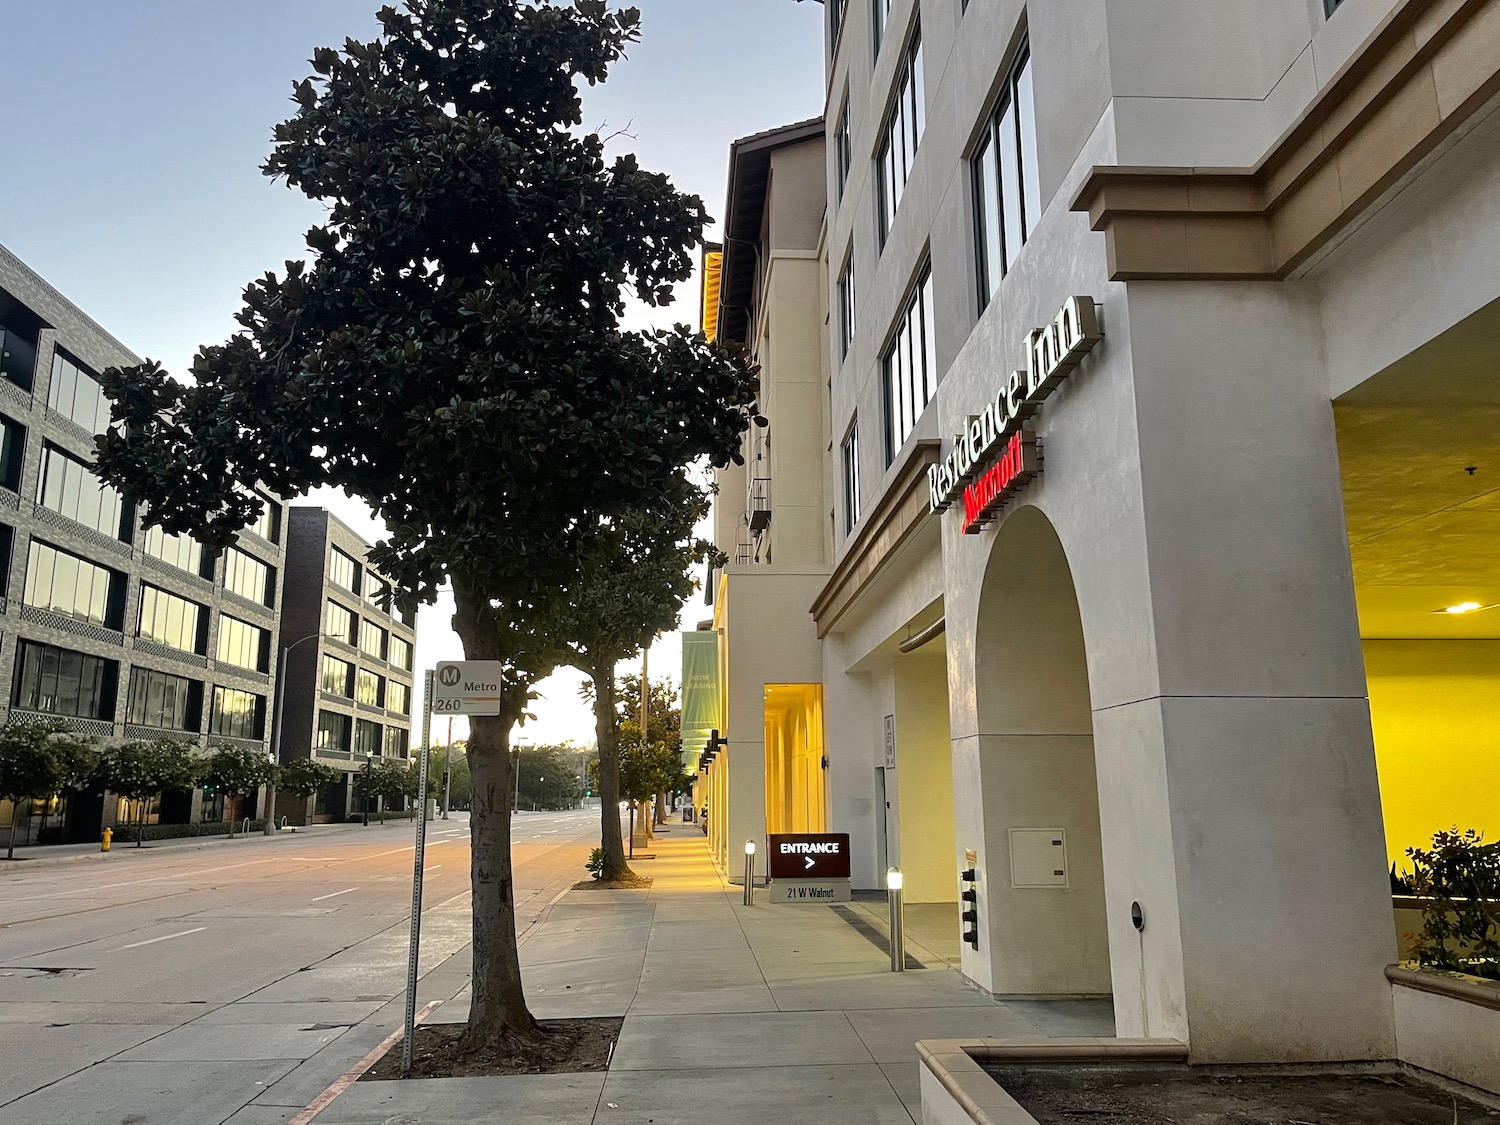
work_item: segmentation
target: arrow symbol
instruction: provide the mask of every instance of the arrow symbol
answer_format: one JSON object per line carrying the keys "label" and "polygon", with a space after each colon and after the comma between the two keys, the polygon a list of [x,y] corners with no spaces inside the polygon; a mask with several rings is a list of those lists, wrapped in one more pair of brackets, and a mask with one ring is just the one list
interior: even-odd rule
{"label": "arrow symbol", "polygon": [[814,858],[810,856],[804,856],[805,870],[810,870],[817,864]]}

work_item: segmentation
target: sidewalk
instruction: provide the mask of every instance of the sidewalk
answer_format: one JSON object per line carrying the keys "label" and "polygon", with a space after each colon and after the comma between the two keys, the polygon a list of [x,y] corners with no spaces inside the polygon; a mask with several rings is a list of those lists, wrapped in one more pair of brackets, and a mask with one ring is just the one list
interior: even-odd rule
{"label": "sidewalk", "polygon": [[[703,838],[693,826],[673,826],[653,843],[655,859],[635,861],[636,870],[655,879],[647,891],[568,891],[521,946],[528,996],[537,1017],[626,1016],[609,1073],[357,1083],[317,1118],[317,1125],[460,1125],[752,1125],[910,1125],[921,1120],[915,1041],[932,1038],[1113,1035],[1108,1002],[995,1002],[970,988],[937,954],[929,961],[920,946],[909,951],[929,967],[892,975],[883,944],[885,924],[872,910],[855,907],[741,905],[742,890],[725,884],[711,865]],[[466,989],[433,1013],[433,1022],[462,1022],[468,1010]]]}

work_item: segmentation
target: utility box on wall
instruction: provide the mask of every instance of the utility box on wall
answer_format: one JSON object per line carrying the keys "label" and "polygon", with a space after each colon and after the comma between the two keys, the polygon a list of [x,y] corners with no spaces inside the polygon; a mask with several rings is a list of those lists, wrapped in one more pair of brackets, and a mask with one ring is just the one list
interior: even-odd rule
{"label": "utility box on wall", "polygon": [[1065,829],[1032,829],[1012,828],[1009,832],[1012,884],[1013,888],[1065,888],[1069,885],[1067,862]]}

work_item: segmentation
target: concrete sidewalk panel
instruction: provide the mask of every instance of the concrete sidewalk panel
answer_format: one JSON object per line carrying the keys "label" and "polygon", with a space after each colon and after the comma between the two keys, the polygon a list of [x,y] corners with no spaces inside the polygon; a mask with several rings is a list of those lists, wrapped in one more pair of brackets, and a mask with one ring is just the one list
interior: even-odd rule
{"label": "concrete sidewalk panel", "polygon": [[118,1055],[117,1062],[218,1062],[288,1060],[301,1060],[311,1057],[345,1033],[344,1027],[315,1031],[293,1026],[249,1025],[200,1026],[195,1024],[182,1027]]}
{"label": "concrete sidewalk panel", "polygon": [[381,1005],[377,1002],[252,1002],[248,1001],[219,1008],[193,1021],[195,1027],[267,1024],[305,1027],[313,1024],[356,1025],[375,1012]]}
{"label": "concrete sidewalk panel", "polygon": [[1030,1021],[1041,1034],[1057,1038],[1090,1037],[1115,1037],[1115,1029],[1112,1000],[1106,999],[1093,1000],[1021,1000],[1007,1001],[1007,1006]]}
{"label": "concrete sidewalk panel", "polygon": [[294,1060],[191,1064],[176,1062],[105,1062],[0,1108],[0,1125],[116,1125],[135,1119],[150,1125],[201,1125],[222,1121],[295,1066]]}
{"label": "concrete sidewalk panel", "polygon": [[761,1068],[619,1072],[612,1070],[605,1084],[603,1100],[593,1125],[638,1125],[649,1120],[656,1125],[796,1125],[912,1125],[913,1119],[877,1065],[817,1065]]}
{"label": "concrete sidewalk panel", "polygon": [[1037,1035],[1036,1028],[1025,1017],[1003,1005],[993,1005],[949,1008],[876,1009],[846,1012],[848,1020],[878,1063],[916,1062],[919,1058],[914,1044],[919,1040],[940,1039],[1003,1038]]}
{"label": "concrete sidewalk panel", "polygon": [[457,1078],[399,1082],[358,1082],[317,1119],[317,1125],[585,1125],[592,1120],[605,1078],[603,1073],[489,1078]]}
{"label": "concrete sidewalk panel", "polygon": [[0,1104],[6,1103],[172,1030],[171,1026],[151,1025],[73,1025],[54,1027],[43,1024],[0,1023]]}
{"label": "concrete sidewalk panel", "polygon": [[301,1063],[254,1099],[253,1105],[302,1108],[308,1105],[388,1037],[395,1027],[371,1023],[351,1030],[317,1053]]}
{"label": "concrete sidewalk panel", "polygon": [[712,1061],[728,1067],[766,1067],[873,1063],[873,1058],[842,1013],[812,1012],[804,1013],[764,1013],[753,1019],[731,1014],[672,1017],[632,1016],[626,1019],[610,1071],[661,1070],[691,1064],[692,1060]]}
{"label": "concrete sidewalk panel", "polygon": [[722,1013],[753,1013],[778,1011],[770,990],[764,983],[696,989],[684,989],[680,987],[642,989],[631,1004],[628,1015],[696,1015]]}
{"label": "concrete sidewalk panel", "polygon": [[783,1011],[854,1011],[888,1008],[939,1008],[960,1007],[993,1008],[996,1002],[966,984],[958,973],[944,969],[829,977],[825,980],[783,981],[772,979],[768,982],[778,1005]]}

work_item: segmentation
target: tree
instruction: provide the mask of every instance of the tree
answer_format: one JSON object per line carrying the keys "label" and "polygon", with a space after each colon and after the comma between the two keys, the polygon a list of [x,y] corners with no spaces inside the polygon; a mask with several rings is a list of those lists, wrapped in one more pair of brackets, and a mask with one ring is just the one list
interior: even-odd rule
{"label": "tree", "polygon": [[139,804],[136,845],[142,847],[148,800],[164,792],[192,788],[197,784],[200,765],[187,745],[167,736],[155,740],[127,742],[107,751],[100,757],[96,778],[106,789]]}
{"label": "tree", "polygon": [[519,748],[519,803],[521,807],[559,809],[574,807],[584,791],[578,773],[571,760],[573,756],[571,747],[555,745]]}
{"label": "tree", "polygon": [[[410,765],[395,760],[375,759],[356,775],[356,792],[362,803],[379,798],[403,804],[407,797],[415,798],[418,788],[417,775]],[[378,810],[383,824],[384,806]]]}
{"label": "tree", "polygon": [[[620,797],[637,803],[648,802],[658,793],[677,791],[690,782],[684,777],[679,750],[662,741],[653,742],[642,738],[640,724],[634,719],[619,722],[616,745]],[[597,777],[601,772],[597,762],[589,764],[591,775]],[[649,836],[650,830],[649,821],[644,825]]]}
{"label": "tree", "polygon": [[625,879],[628,871],[621,835],[619,800],[624,793],[616,764],[620,762],[619,731],[622,716],[630,713],[630,699],[616,696],[615,672],[618,662],[649,644],[659,632],[672,628],[696,585],[691,575],[692,566],[708,558],[722,561],[711,545],[693,536],[695,526],[710,510],[711,498],[683,474],[679,489],[667,501],[651,509],[634,511],[596,531],[589,541],[585,567],[569,591],[567,661],[589,677],[587,696],[592,696],[600,766],[597,775],[601,804],[602,880]]}
{"label": "tree", "polygon": [[[442,793],[441,759],[439,755],[442,747],[434,747],[429,750],[427,786],[426,798],[430,800],[440,800]],[[410,759],[407,771],[406,795],[415,800],[420,789],[420,758],[415,756]]]}
{"label": "tree", "polygon": [[[202,769],[202,783],[206,790],[217,792],[228,798],[251,795],[262,786],[274,782],[279,769],[264,750],[221,744],[213,748]],[[234,838],[234,823],[231,817],[229,824],[230,839]],[[267,810],[267,815],[274,816],[274,810]]]}
{"label": "tree", "polygon": [[54,719],[9,723],[0,730],[0,799],[10,800],[13,806],[6,859],[13,859],[16,828],[23,802],[28,805],[32,800],[48,798],[64,790],[81,785],[93,771],[97,760],[91,740],[70,730],[65,724]]}
{"label": "tree", "polygon": [[[648,743],[662,742],[680,755],[681,749],[681,712],[676,688],[667,679],[649,681],[647,704]],[[639,722],[641,689],[641,676],[634,674],[627,674],[621,678],[619,690],[619,711],[622,722],[628,719]],[[666,818],[665,796],[683,787],[675,782],[670,789],[657,791],[655,823],[664,823]]]}
{"label": "tree", "polygon": [[602,0],[559,4],[526,0],[412,0],[379,11],[380,37],[313,53],[314,76],[295,85],[296,116],[278,126],[266,170],[325,206],[328,221],[307,233],[310,256],[249,285],[236,337],[199,351],[186,388],[153,363],[101,376],[117,423],[98,439],[98,473],[147,510],[150,523],[223,547],[260,514],[257,483],[287,497],[332,485],[366,501],[389,531],[369,556],[406,610],[451,585],[466,658],[501,661],[506,673],[499,716],[472,718],[468,758],[472,773],[473,997],[464,1042],[468,1050],[524,1046],[540,1034],[524,999],[516,940],[510,840],[510,737],[536,682],[557,665],[556,596],[578,573],[581,542],[597,524],[676,492],[683,465],[728,463],[754,410],[755,378],[743,361],[686,327],[630,333],[619,325],[627,295],[661,306],[690,275],[707,218],[702,204],[625,154],[608,161],[597,133],[581,134],[580,83],[599,83],[640,31],[637,10],[610,11]]}
{"label": "tree", "polygon": [[296,758],[281,765],[277,773],[276,782],[279,789],[305,801],[340,780],[342,773],[338,769],[311,758]]}

